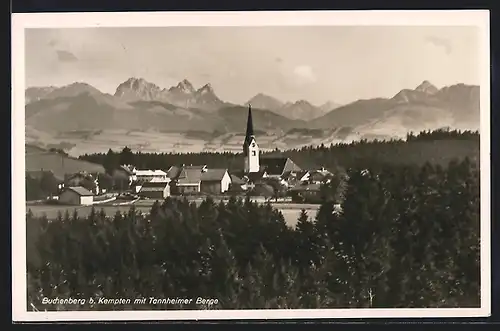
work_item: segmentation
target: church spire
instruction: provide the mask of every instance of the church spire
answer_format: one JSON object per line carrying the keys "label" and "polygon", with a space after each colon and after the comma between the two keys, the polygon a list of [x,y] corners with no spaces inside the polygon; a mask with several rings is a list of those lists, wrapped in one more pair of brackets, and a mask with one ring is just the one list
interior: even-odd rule
{"label": "church spire", "polygon": [[248,151],[248,147],[252,139],[254,139],[253,122],[252,118],[251,105],[249,105],[246,133],[244,143],[243,150],[246,157]]}
{"label": "church spire", "polygon": [[248,118],[247,121],[246,137],[248,138],[249,137],[254,136],[253,125],[252,114],[251,109],[251,105],[249,104]]}
{"label": "church spire", "polygon": [[249,105],[247,124],[245,139],[243,147],[243,150],[245,158],[245,173],[252,173],[259,172],[260,167],[259,156],[259,148],[257,144],[254,136],[253,123],[251,109],[251,105]]}

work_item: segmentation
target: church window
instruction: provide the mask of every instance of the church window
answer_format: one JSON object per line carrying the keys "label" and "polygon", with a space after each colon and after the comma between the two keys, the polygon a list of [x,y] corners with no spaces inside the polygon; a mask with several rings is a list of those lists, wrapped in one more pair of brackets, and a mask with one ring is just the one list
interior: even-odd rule
{"label": "church window", "polygon": [[255,147],[255,143],[252,143],[252,147]]}
{"label": "church window", "polygon": [[256,151],[252,151],[252,156],[256,156]]}

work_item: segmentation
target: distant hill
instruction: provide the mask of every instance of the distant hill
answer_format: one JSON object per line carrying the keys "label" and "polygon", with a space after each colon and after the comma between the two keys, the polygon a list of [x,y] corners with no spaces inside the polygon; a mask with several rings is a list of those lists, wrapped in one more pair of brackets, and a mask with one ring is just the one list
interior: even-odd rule
{"label": "distant hill", "polygon": [[323,113],[324,114],[328,113],[328,112],[338,108],[343,105],[334,102],[332,101],[328,101],[318,107]]}
{"label": "distant hill", "polygon": [[273,111],[277,110],[282,107],[284,103],[277,99],[273,97],[266,95],[262,93],[259,93],[253,97],[248,101],[244,104],[245,106],[252,105],[252,107],[262,109],[267,109]]}
{"label": "distant hill", "polygon": [[[290,119],[279,115],[269,110],[256,108],[252,107],[253,126],[259,130],[270,131],[274,131],[278,130],[285,131],[295,127],[302,127],[306,125],[305,121]],[[230,131],[245,132],[247,116],[248,114],[248,108],[243,106],[234,106],[232,107],[227,107],[220,109],[217,113],[219,117],[225,119],[220,123],[224,123],[224,131]]]}
{"label": "distant hill", "polygon": [[26,89],[25,94],[25,103],[27,104],[44,98],[53,91],[58,88],[52,86],[48,86],[50,87],[31,87]]}
{"label": "distant hill", "polygon": [[288,102],[278,109],[274,111],[283,116],[287,117],[291,119],[300,119],[306,121],[314,119],[324,114],[331,109],[325,111],[320,108],[313,105],[309,102],[305,100],[299,100],[295,102]]}
{"label": "distant hill", "polygon": [[307,121],[318,117],[339,106],[331,102],[326,103],[319,107],[313,105],[309,102],[305,100],[299,100],[295,102],[288,102],[284,103],[277,99],[268,95],[262,93],[258,93],[243,105],[252,105],[253,108],[266,109],[284,117],[295,120]]}
{"label": "distant hill", "polygon": [[417,131],[447,127],[474,129],[479,129],[479,86],[459,84],[438,89],[428,82],[425,81],[415,89],[403,89],[390,99],[380,98],[357,101],[340,107],[324,115],[309,122],[310,128],[327,128],[343,126],[355,127],[355,131],[375,134],[382,134],[387,136],[400,135],[410,131]]}
{"label": "distant hill", "polygon": [[25,151],[26,168],[26,172],[33,171],[49,170],[53,172],[56,177],[60,179],[64,179],[65,174],[71,174],[83,171],[91,173],[104,173],[105,171],[104,167],[99,164],[93,163],[46,150],[36,146],[30,145],[25,145],[26,153]]}

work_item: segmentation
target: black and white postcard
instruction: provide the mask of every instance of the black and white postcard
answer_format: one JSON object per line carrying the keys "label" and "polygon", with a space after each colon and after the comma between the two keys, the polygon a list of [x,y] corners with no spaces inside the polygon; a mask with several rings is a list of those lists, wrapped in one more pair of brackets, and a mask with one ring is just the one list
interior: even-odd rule
{"label": "black and white postcard", "polygon": [[490,107],[489,11],[444,11],[177,12],[13,14],[12,19],[12,140],[13,321],[174,320],[459,317],[489,316],[491,300],[490,269]]}

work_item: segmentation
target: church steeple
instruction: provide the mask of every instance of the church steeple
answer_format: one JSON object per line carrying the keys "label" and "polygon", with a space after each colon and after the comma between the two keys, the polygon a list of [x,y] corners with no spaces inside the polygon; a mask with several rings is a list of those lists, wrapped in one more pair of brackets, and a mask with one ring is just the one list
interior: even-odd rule
{"label": "church steeple", "polygon": [[256,142],[254,134],[253,126],[253,122],[251,109],[251,105],[249,105],[246,133],[244,142],[243,147],[243,151],[245,159],[245,172],[258,172],[260,167],[259,164],[259,148]]}
{"label": "church steeple", "polygon": [[249,105],[246,133],[243,147],[243,151],[246,157],[248,154],[248,148],[252,139],[254,139],[253,122],[252,118],[251,105]]}

